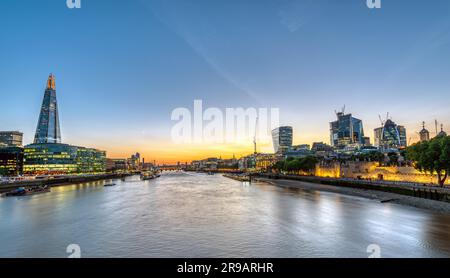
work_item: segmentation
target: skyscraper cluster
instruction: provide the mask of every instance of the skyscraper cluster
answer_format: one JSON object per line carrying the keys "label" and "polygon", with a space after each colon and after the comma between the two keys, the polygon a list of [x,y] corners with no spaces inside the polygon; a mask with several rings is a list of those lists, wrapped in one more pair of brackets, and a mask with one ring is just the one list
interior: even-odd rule
{"label": "skyscraper cluster", "polygon": [[[350,113],[345,114],[345,108],[340,111],[336,112],[337,120],[330,122],[330,145],[319,142],[314,143],[311,149],[304,147],[308,145],[293,146],[293,128],[289,126],[284,126],[274,129],[272,132],[274,152],[282,156],[304,156],[319,153],[322,155],[325,153],[345,154],[349,155],[353,154],[377,151],[385,153],[395,152],[404,149],[408,146],[407,132],[405,126],[396,124],[388,115],[384,121],[380,118],[381,122],[381,126],[374,129],[374,145],[371,144],[369,137],[365,136],[362,120],[355,117]],[[425,122],[423,128],[419,133],[420,141],[425,141],[430,140],[430,133],[425,127]],[[436,136],[447,136],[441,123],[441,129],[439,134],[436,121]]]}
{"label": "skyscraper cluster", "polygon": [[105,171],[106,156],[106,152],[95,149],[69,145],[61,143],[61,135],[57,100],[55,75],[51,74],[48,78],[37,126],[33,144],[22,147],[22,138],[23,134],[19,132],[4,132],[0,133],[0,144],[7,145],[8,149],[3,148],[0,152],[0,176],[15,176],[23,174],[27,175],[68,174],[99,173]]}

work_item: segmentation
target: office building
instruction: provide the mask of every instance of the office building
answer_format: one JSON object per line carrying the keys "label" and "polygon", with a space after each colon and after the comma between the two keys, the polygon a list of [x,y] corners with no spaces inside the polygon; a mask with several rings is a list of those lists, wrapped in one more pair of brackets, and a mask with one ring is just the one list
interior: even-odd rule
{"label": "office building", "polygon": [[0,146],[13,147],[22,147],[23,145],[23,133],[16,131],[0,131]]}
{"label": "office building", "polygon": [[127,161],[126,159],[106,159],[106,170],[109,171],[124,171],[128,170]]}
{"label": "office building", "polygon": [[406,130],[404,126],[399,125],[395,124],[392,120],[388,119],[383,125],[383,126],[375,129],[374,132],[375,142],[375,146],[382,150],[402,149],[407,147],[407,141]]}
{"label": "office building", "polygon": [[330,140],[332,146],[338,149],[343,149],[349,145],[354,145],[356,144],[361,145],[365,145],[364,139],[364,135],[363,124],[361,120],[353,117],[352,118],[352,114],[345,114],[344,110],[341,112],[336,112],[337,120],[330,123]]}
{"label": "office building", "polygon": [[23,161],[24,151],[22,147],[12,147],[8,147],[0,148],[0,176],[20,176],[23,172]]}
{"label": "office building", "polygon": [[279,127],[273,130],[272,133],[273,145],[275,153],[285,153],[291,146],[292,148],[293,136],[293,131],[292,127],[288,126],[282,126],[284,127]]}
{"label": "office building", "polygon": [[64,144],[32,144],[25,146],[24,152],[24,162],[23,171],[25,175],[52,175],[75,174],[101,173],[106,171],[106,152],[94,149],[75,146]]}

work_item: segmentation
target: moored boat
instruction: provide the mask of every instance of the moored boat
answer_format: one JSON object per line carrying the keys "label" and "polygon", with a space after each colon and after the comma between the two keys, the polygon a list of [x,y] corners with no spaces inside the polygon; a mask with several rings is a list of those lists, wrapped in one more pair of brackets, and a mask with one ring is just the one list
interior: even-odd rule
{"label": "moored boat", "polygon": [[18,188],[4,194],[2,196],[6,197],[23,196],[29,196],[38,194],[47,193],[51,191],[49,187],[47,186],[40,186],[36,187],[26,188],[22,187]]}

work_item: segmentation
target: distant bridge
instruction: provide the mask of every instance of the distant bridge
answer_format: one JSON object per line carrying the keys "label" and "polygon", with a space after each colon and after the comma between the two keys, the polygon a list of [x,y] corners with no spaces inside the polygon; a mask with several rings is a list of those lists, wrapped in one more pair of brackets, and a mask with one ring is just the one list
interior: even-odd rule
{"label": "distant bridge", "polygon": [[158,166],[158,168],[162,171],[179,171],[185,169],[181,166],[183,165],[161,165],[163,166]]}

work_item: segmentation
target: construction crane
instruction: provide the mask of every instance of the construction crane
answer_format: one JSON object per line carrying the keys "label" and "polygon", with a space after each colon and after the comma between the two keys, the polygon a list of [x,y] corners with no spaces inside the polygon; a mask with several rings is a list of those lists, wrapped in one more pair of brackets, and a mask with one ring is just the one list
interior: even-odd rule
{"label": "construction crane", "polygon": [[339,112],[338,113],[335,109],[335,114],[339,116],[340,115],[344,115],[345,113],[346,105],[345,105],[341,108],[343,109]]}
{"label": "construction crane", "polygon": [[379,117],[381,123],[381,125],[383,128],[385,124],[389,119],[389,112],[387,112],[386,116],[386,120],[383,120],[380,114]]}
{"label": "construction crane", "polygon": [[436,118],[435,120],[435,134],[437,137],[438,133],[438,122]]}
{"label": "construction crane", "polygon": [[257,139],[256,141],[257,134],[258,118],[258,117],[257,115],[255,122],[255,130],[253,144],[254,142],[254,153],[256,156],[257,152]]}
{"label": "construction crane", "polygon": [[379,117],[381,124],[382,128],[384,125],[384,120],[383,122],[382,118],[380,114]]}

